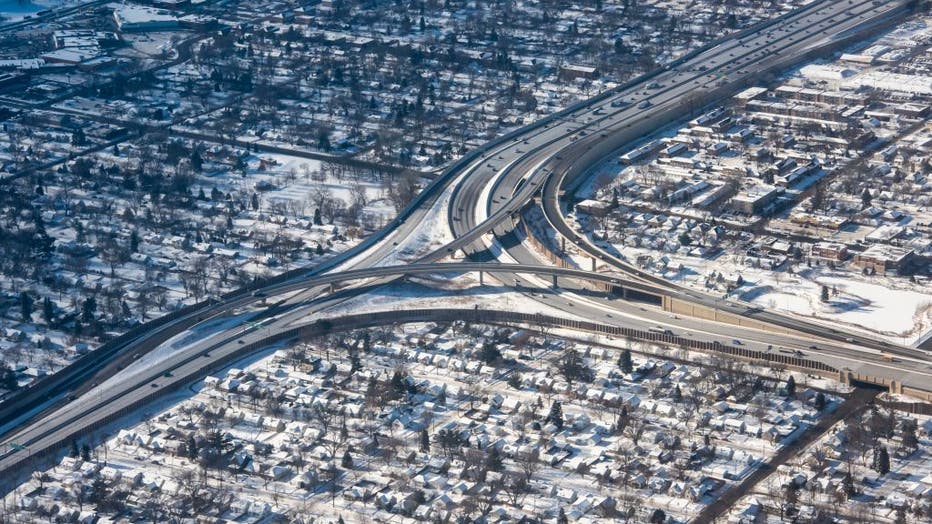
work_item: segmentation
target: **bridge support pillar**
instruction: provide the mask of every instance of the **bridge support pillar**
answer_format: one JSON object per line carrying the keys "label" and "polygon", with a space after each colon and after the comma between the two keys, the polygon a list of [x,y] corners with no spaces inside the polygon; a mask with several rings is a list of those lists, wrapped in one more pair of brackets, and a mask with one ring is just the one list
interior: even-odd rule
{"label": "bridge support pillar", "polygon": [[561,237],[561,251],[565,253],[566,251],[566,239],[565,237]]}
{"label": "bridge support pillar", "polygon": [[850,385],[852,377],[850,370],[844,369],[839,371],[839,382],[845,385]]}
{"label": "bridge support pillar", "polygon": [[594,256],[591,260],[592,262],[592,266],[591,270],[592,272],[596,272],[597,266],[597,261],[595,257]]}
{"label": "bridge support pillar", "polygon": [[330,294],[334,294],[336,292],[336,288],[335,283],[330,283],[329,286],[329,292]]}
{"label": "bridge support pillar", "polygon": [[553,288],[558,288],[558,278],[556,274],[555,273],[552,277],[552,282]]}
{"label": "bridge support pillar", "polygon": [[479,271],[478,274],[480,287],[482,285],[484,285],[484,273],[483,271]]}

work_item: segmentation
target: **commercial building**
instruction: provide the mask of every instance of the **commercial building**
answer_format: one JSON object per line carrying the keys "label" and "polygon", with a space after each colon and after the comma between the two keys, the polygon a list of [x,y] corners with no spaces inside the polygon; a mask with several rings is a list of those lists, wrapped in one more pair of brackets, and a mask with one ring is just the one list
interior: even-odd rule
{"label": "commercial building", "polygon": [[835,242],[818,242],[813,244],[810,251],[810,257],[833,261],[844,261],[848,256],[848,252],[847,247],[843,244]]}
{"label": "commercial building", "polygon": [[913,250],[894,246],[884,245],[873,245],[865,251],[854,256],[853,263],[856,267],[873,270],[875,273],[885,274],[893,271],[900,272],[915,260],[915,254]]}
{"label": "commercial building", "polygon": [[777,199],[780,191],[777,187],[762,184],[750,188],[734,196],[731,201],[731,206],[734,211],[748,215],[760,214],[766,207]]}
{"label": "commercial building", "polygon": [[576,65],[565,65],[560,68],[560,75],[565,80],[571,81],[577,79],[595,79],[599,76],[598,71],[595,67]]}
{"label": "commercial building", "polygon": [[113,9],[113,18],[118,30],[126,32],[163,31],[179,29],[180,25],[178,18],[163,10],[152,7],[128,4],[110,4]]}

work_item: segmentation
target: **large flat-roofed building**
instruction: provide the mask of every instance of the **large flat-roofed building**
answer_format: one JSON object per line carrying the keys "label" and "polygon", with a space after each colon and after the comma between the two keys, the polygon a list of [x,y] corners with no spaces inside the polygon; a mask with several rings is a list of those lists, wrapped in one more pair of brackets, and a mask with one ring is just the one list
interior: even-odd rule
{"label": "large flat-roofed building", "polygon": [[565,65],[560,67],[560,74],[564,79],[569,81],[581,78],[584,79],[596,79],[599,75],[597,68],[589,66],[575,65]]}
{"label": "large flat-roofed building", "polygon": [[749,215],[757,214],[761,212],[779,196],[779,189],[774,186],[761,184],[750,188],[734,196],[731,201],[731,208],[737,212]]}
{"label": "large flat-roofed building", "polygon": [[900,247],[885,245],[873,245],[865,251],[854,256],[853,264],[858,267],[866,269],[871,269],[878,273],[884,274],[893,271],[900,272],[910,264],[915,258],[915,254],[913,250]]}
{"label": "large flat-roofed building", "polygon": [[128,4],[108,4],[113,10],[113,18],[118,30],[125,32],[164,31],[180,29],[180,20],[167,11],[147,6]]}
{"label": "large flat-roofed building", "polygon": [[813,244],[810,251],[810,257],[833,261],[841,261],[848,257],[847,247],[843,244],[835,242],[818,242]]}

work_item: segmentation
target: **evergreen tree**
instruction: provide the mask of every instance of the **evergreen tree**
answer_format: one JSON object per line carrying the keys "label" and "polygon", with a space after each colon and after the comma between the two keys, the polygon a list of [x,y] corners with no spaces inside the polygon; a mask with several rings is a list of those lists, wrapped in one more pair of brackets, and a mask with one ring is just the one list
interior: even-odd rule
{"label": "evergreen tree", "polygon": [[52,302],[49,297],[44,297],[42,305],[43,311],[43,317],[48,324],[53,323],[54,319],[54,307]]}
{"label": "evergreen tree", "polygon": [[320,208],[315,208],[314,214],[313,217],[313,221],[314,225],[318,225],[319,226],[323,224],[322,221],[321,213]]}
{"label": "evergreen tree", "polygon": [[0,388],[10,391],[15,391],[18,387],[18,383],[16,378],[16,374],[10,366],[4,362],[0,362]]}
{"label": "evergreen tree", "polygon": [[796,385],[794,377],[790,375],[786,383],[785,388],[787,397],[791,397],[795,396],[796,390]]}
{"label": "evergreen tree", "polygon": [[917,436],[917,423],[915,419],[907,418],[902,421],[900,425],[902,444],[903,448],[910,450],[918,449],[919,443]]}
{"label": "evergreen tree", "polygon": [[447,397],[445,388],[443,388],[437,396],[435,400],[437,404],[441,406],[445,406],[446,404]]}
{"label": "evergreen tree", "polygon": [[799,488],[794,481],[790,481],[785,487],[784,495],[787,505],[794,505],[798,502],[799,498]]}
{"label": "evergreen tree", "polygon": [[679,402],[682,398],[682,394],[680,386],[677,384],[674,389],[673,395],[673,399],[675,402]]}
{"label": "evergreen tree", "polygon": [[378,381],[374,376],[370,376],[368,380],[367,386],[364,397],[367,402],[371,402],[375,401],[378,394]]}
{"label": "evergreen tree", "polygon": [[102,506],[108,503],[108,497],[110,494],[110,489],[102,475],[98,474],[94,479],[90,487],[89,497],[89,501],[97,506],[99,511],[104,508]]}
{"label": "evergreen tree", "polygon": [[140,239],[138,232],[136,230],[132,230],[130,237],[130,251],[133,253],[138,252],[139,249]]}
{"label": "evergreen tree", "polygon": [[187,458],[192,461],[196,460],[198,456],[198,449],[195,438],[193,432],[187,436],[186,446]]}
{"label": "evergreen tree", "polygon": [[81,457],[83,461],[88,462],[91,460],[91,449],[89,445],[85,443],[85,444],[82,445],[81,450]]}
{"label": "evergreen tree", "polygon": [[658,508],[653,511],[650,517],[649,522],[652,524],[663,524],[666,520],[666,515],[663,510]]}
{"label": "evergreen tree", "polygon": [[343,455],[341,462],[341,466],[346,469],[352,469],[353,465],[353,461],[352,457],[349,452],[349,450],[346,450]]}
{"label": "evergreen tree", "polygon": [[503,459],[497,447],[492,446],[489,452],[486,456],[484,466],[487,471],[493,471],[498,472],[503,469]]}
{"label": "evergreen tree", "polygon": [[395,370],[390,380],[392,394],[390,400],[395,400],[402,397],[407,390],[403,375],[399,370]]}
{"label": "evergreen tree", "polygon": [[875,452],[875,470],[881,475],[887,474],[890,470],[890,459],[886,446],[879,446]]}
{"label": "evergreen tree", "polygon": [[545,423],[550,423],[554,424],[557,428],[562,429],[564,425],[564,420],[562,410],[562,404],[558,401],[554,401],[546,418]]}
{"label": "evergreen tree", "polygon": [[420,451],[427,454],[430,450],[430,442],[429,435],[426,429],[423,429],[420,433]]}
{"label": "evergreen tree", "polygon": [[521,376],[517,372],[513,372],[509,377],[507,384],[514,389],[521,389],[523,383]]}
{"label": "evergreen tree", "polygon": [[33,300],[27,291],[22,291],[20,295],[20,304],[22,317],[25,322],[30,322],[33,310]]}
{"label": "evergreen tree", "polygon": [[821,288],[821,300],[823,303],[829,301],[829,289],[828,287],[823,285]]}
{"label": "evergreen tree", "polygon": [[481,349],[479,357],[481,361],[487,364],[493,364],[501,358],[501,353],[496,347],[495,343],[489,341],[484,343]]}
{"label": "evergreen tree", "polygon": [[195,147],[191,154],[190,161],[192,169],[197,172],[201,172],[203,165],[203,159],[197,147]]}
{"label": "evergreen tree", "polygon": [[70,447],[69,456],[73,458],[77,458],[81,455],[80,454],[79,448],[76,440],[72,439],[71,442]]}
{"label": "evergreen tree", "polygon": [[825,396],[822,392],[818,392],[814,399],[814,407],[819,411],[823,411],[826,405],[826,400]]}
{"label": "evergreen tree", "polygon": [[624,374],[628,374],[632,373],[633,369],[633,365],[632,358],[630,350],[624,349],[620,355],[618,361],[618,366]]}
{"label": "evergreen tree", "polygon": [[84,323],[89,324],[93,322],[95,318],[96,311],[97,305],[95,296],[90,296],[84,300],[82,307],[82,313],[81,318]]}
{"label": "evergreen tree", "polygon": [[842,489],[846,499],[847,500],[856,495],[856,491],[851,473],[847,472],[842,481]]}

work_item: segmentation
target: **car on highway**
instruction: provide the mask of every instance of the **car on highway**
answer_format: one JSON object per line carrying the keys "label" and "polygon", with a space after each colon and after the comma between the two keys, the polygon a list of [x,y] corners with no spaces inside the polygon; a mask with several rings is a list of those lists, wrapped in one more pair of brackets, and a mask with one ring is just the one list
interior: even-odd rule
{"label": "car on highway", "polygon": [[743,345],[742,341],[738,339],[732,339],[732,341],[731,341],[733,345]]}
{"label": "car on highway", "polygon": [[637,108],[641,109],[645,109],[651,106],[651,102],[648,100],[644,100],[637,104]]}

